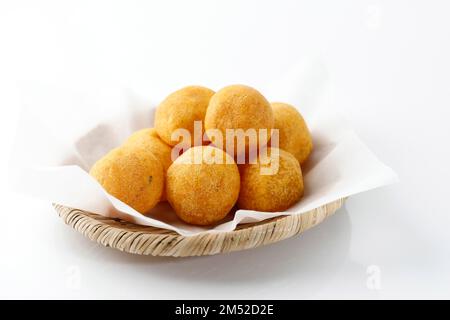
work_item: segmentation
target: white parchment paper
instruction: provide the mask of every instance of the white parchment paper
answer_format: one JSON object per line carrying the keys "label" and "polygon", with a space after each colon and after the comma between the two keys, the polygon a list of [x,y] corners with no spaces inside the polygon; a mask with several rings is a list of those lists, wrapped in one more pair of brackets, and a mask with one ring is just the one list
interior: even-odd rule
{"label": "white parchment paper", "polygon": [[239,210],[222,223],[212,227],[197,227],[186,224],[179,220],[167,203],[160,204],[145,217],[127,205],[107,193],[87,172],[92,164],[111,149],[119,145],[133,132],[141,128],[153,126],[154,103],[120,88],[75,92],[63,88],[30,86],[23,90],[23,107],[11,164],[11,180],[16,190],[57,203],[107,216],[118,217],[134,223],[173,230],[182,235],[189,236],[204,232],[220,232],[233,230],[237,224],[259,221],[280,215],[299,214],[341,198],[395,182],[397,177],[393,170],[381,163],[340,117],[328,108],[319,109],[319,98],[325,94],[323,89],[313,88],[314,95],[302,94],[302,84],[307,82],[304,78],[295,76],[295,72],[302,72],[293,67],[293,75],[288,76],[277,86],[284,89],[277,98],[275,89],[268,98],[272,101],[281,101],[302,107],[302,98],[308,102],[308,110],[301,109],[312,132],[315,149],[303,170],[305,187],[305,194],[301,201],[285,212],[273,213]]}

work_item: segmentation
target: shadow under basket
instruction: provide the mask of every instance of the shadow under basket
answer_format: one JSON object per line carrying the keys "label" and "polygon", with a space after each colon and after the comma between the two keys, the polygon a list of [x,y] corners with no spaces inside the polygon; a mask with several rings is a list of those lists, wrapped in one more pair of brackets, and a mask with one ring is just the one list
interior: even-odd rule
{"label": "shadow under basket", "polygon": [[319,224],[339,209],[346,200],[342,198],[302,214],[277,217],[254,223],[241,224],[233,231],[218,233],[208,233],[192,236],[183,236],[170,230],[138,225],[118,219],[110,218],[57,204],[53,206],[65,223],[92,240],[106,246],[130,253],[144,255],[182,257],[211,255],[250,249],[280,241],[301,233]]}

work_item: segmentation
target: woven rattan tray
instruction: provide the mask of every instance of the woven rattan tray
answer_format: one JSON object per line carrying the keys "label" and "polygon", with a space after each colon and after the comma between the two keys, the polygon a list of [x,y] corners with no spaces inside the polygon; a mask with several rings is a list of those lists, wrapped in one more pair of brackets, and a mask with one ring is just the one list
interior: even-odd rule
{"label": "woven rattan tray", "polygon": [[69,225],[92,240],[106,246],[130,253],[144,255],[181,257],[211,255],[254,248],[283,240],[301,233],[310,228],[319,224],[343,205],[345,199],[340,199],[300,215],[281,216],[256,223],[238,225],[235,231],[219,233],[210,233],[187,237],[168,230],[138,225],[117,219],[110,218],[56,204],[54,206],[60,217]]}

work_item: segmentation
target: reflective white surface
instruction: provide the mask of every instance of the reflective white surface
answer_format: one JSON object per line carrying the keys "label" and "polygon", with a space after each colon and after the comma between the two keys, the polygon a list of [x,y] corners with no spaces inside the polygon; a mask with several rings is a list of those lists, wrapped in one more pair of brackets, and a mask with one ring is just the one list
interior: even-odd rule
{"label": "reflective white surface", "polygon": [[[450,6],[446,1],[356,1],[220,1],[180,1],[163,4],[140,2],[80,2],[65,4],[59,1],[39,3],[18,1],[0,1],[0,66],[1,212],[0,298],[445,298],[450,298],[450,206],[448,202],[450,110],[450,23],[447,17]],[[161,98],[173,88],[196,82],[216,88],[234,82],[246,83],[266,91],[270,79],[278,78],[303,55],[319,58],[329,76],[332,90],[327,98],[332,106],[342,113],[373,151],[399,174],[401,183],[350,198],[344,207],[324,223],[300,236],[267,247],[219,256],[181,259],[132,256],[96,245],[64,225],[48,203],[14,194],[7,189],[7,164],[21,99],[20,84],[26,82],[61,83],[69,87],[102,86],[106,83],[117,83],[141,93],[152,90]],[[314,100],[304,93],[305,104],[314,105]],[[316,88],[313,78],[304,88]]]}

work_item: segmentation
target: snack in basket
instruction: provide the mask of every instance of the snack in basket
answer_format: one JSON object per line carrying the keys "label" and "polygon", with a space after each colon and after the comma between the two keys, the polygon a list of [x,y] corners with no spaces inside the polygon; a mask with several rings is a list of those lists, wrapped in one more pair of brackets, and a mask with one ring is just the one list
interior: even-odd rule
{"label": "snack in basket", "polygon": [[279,130],[279,148],[291,153],[302,165],[311,153],[313,146],[311,135],[307,126],[301,114],[297,110],[297,109],[290,105],[285,103],[271,103],[274,117],[274,128]]}
{"label": "snack in basket", "polygon": [[[215,91],[199,86],[188,86],[172,93],[158,106],[155,116],[155,129],[163,141],[172,146],[178,145],[179,141],[177,140],[172,140],[172,133],[173,133],[180,129],[185,129],[189,131],[192,139],[192,145],[195,143],[201,144],[201,141],[194,141],[194,122],[199,121],[203,122],[208,104]],[[202,126],[202,130],[200,138],[204,135],[203,124]]]}
{"label": "snack in basket", "polygon": [[264,142],[257,137],[257,142],[252,146],[256,147],[265,146],[270,138],[271,130],[274,124],[272,109],[269,103],[263,95],[255,89],[244,85],[231,85],[223,88],[213,95],[209,103],[205,118],[205,129],[209,135],[208,130],[218,129],[221,133],[222,141],[218,141],[213,137],[209,138],[215,145],[228,151],[234,151],[234,155],[239,155],[248,150],[249,142],[247,139],[242,147],[238,149],[237,140],[233,137],[227,140],[227,129],[241,129],[245,131],[249,129],[256,130],[257,134],[262,129],[266,129],[266,138]]}
{"label": "snack in basket", "polygon": [[151,154],[147,152],[143,152],[140,148],[125,148],[115,148],[94,164],[90,171],[90,173],[103,187],[107,192],[133,208],[140,213],[146,213],[156,205],[160,200],[164,186],[164,177],[163,168],[160,162]]}
{"label": "snack in basket", "polygon": [[166,181],[166,193],[168,201],[172,206],[179,218],[188,223],[198,225],[207,225],[212,224],[221,220],[230,212],[237,200],[240,188],[240,178],[238,168],[233,158],[222,150],[211,146],[197,146],[189,149],[174,161],[167,172]]}
{"label": "snack in basket", "polygon": [[[215,92],[207,88],[198,86],[190,86],[174,92],[165,99],[156,110],[155,127],[140,130],[132,134],[121,147],[111,151],[93,166],[90,173],[103,186],[106,191],[143,214],[147,213],[161,200],[168,200],[178,217],[185,222],[194,225],[211,225],[225,218],[234,206],[244,209],[273,212],[284,211],[301,199],[304,189],[302,173],[300,165],[307,159],[312,150],[312,139],[302,115],[291,105],[284,103],[269,103],[261,93],[250,87],[242,85],[232,85]],[[188,133],[188,137],[182,136],[183,142],[190,142],[189,146],[182,146],[182,155],[172,162],[173,150],[178,150],[180,140],[174,141],[172,135],[181,129]],[[274,136],[270,139],[273,128],[278,130],[279,149]],[[253,140],[248,134],[252,129],[256,133]],[[244,133],[244,140],[237,141],[243,137],[237,135],[238,130]],[[204,145],[207,141],[207,137],[213,144],[209,146]],[[247,158],[250,150],[258,152]],[[199,137],[198,123],[202,124]],[[196,141],[200,137],[204,141]]]}
{"label": "snack in basket", "polygon": [[[154,128],[145,128],[147,129],[142,129],[132,134],[126,141],[123,145],[123,147],[129,147],[135,149],[135,150],[140,149],[141,152],[149,152],[155,156],[159,160],[163,167],[164,173],[165,174],[172,163],[171,154],[172,150],[170,146],[165,143],[158,135]],[[162,201],[166,201],[164,189],[161,199]]]}
{"label": "snack in basket", "polygon": [[244,164],[239,166],[241,181],[241,187],[238,202],[239,208],[243,209],[274,212],[283,211],[287,209],[301,199],[304,189],[302,173],[299,163],[293,155],[281,149],[273,148],[267,148],[267,156],[259,156],[255,164]]}

